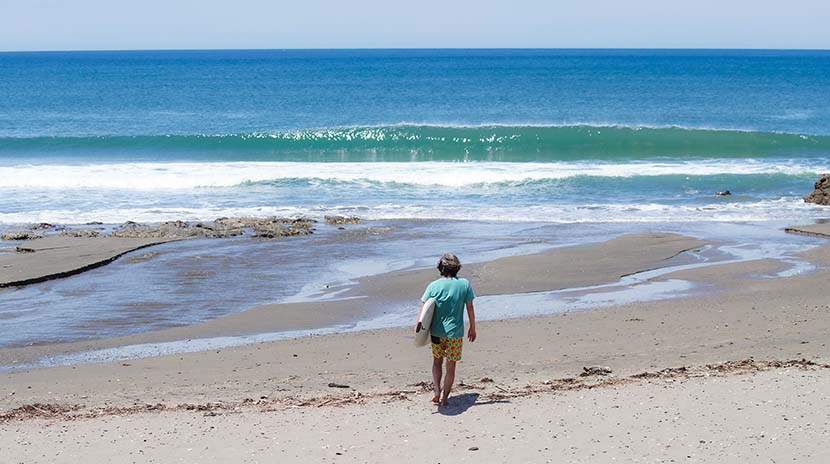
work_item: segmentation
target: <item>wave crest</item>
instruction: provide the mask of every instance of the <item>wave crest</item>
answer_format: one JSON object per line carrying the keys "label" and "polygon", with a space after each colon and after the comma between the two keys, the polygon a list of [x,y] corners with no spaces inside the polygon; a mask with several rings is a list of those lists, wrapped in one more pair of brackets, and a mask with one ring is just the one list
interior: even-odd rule
{"label": "wave crest", "polygon": [[0,154],[26,156],[70,155],[105,158],[122,156],[132,159],[174,160],[187,159],[348,162],[471,161],[542,162],[588,159],[610,160],[661,157],[747,157],[796,156],[830,153],[830,136],[699,128],[602,125],[487,125],[477,126],[390,125],[386,126],[345,127],[234,134],[213,134],[140,136],[0,138]]}

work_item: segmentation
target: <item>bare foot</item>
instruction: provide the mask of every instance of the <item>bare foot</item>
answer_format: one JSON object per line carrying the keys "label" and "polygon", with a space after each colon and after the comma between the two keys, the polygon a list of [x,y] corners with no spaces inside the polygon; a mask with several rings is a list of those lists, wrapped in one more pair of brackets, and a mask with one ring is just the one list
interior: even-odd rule
{"label": "bare foot", "polygon": [[440,403],[439,405],[443,407],[448,406],[448,398],[443,398]]}
{"label": "bare foot", "polygon": [[440,394],[436,394],[432,399],[432,403],[438,404],[440,401]]}

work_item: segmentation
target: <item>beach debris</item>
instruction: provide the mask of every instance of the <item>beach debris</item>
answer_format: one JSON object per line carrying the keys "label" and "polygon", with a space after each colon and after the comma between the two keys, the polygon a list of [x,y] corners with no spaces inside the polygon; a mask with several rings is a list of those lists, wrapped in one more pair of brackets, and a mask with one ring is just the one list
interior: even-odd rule
{"label": "beach debris", "polygon": [[419,382],[407,385],[407,386],[420,388],[420,390],[424,392],[433,390],[433,383],[431,382],[421,381]]}
{"label": "beach debris", "polygon": [[0,239],[7,241],[11,241],[30,240],[44,237],[40,234],[29,230],[12,230],[4,232],[0,235]]}
{"label": "beach debris", "polygon": [[728,196],[732,195],[732,194],[730,190],[722,190],[715,193],[716,196]]}
{"label": "beach debris", "polygon": [[484,377],[480,379],[481,384],[482,383],[491,383],[495,381],[491,378],[487,377]]}
{"label": "beach debris", "polygon": [[583,367],[583,371],[579,374],[581,377],[594,376],[605,376],[609,375],[613,372],[610,368],[601,366],[591,366],[589,367]]}
{"label": "beach debris", "polygon": [[[238,402],[227,402],[217,401],[200,404],[183,403],[179,404],[145,403],[126,407],[108,406],[91,408],[81,405],[44,404],[40,403],[29,404],[7,411],[0,411],[0,424],[14,420],[49,418],[68,420],[163,411],[201,411],[206,416],[220,415],[224,411],[235,411],[245,408],[257,408],[263,411],[273,411],[278,407],[287,408],[337,406],[353,404],[363,404],[368,398],[383,401],[406,399],[404,395],[416,393],[412,390],[397,390],[389,392],[376,392],[364,394],[354,391],[342,396],[324,395],[320,397],[304,398],[289,396],[256,400],[246,398]],[[830,369],[830,364],[806,360],[777,360],[761,361],[753,358],[698,366],[684,366],[644,372],[626,377],[615,377],[595,379],[588,378],[580,379],[572,378],[554,379],[522,389],[509,390],[496,385],[492,386],[502,393],[492,392],[484,395],[489,401],[506,402],[510,399],[546,392],[586,390],[629,384],[657,379],[680,379],[707,376],[739,375],[775,369],[798,369],[805,370]]]}
{"label": "beach debris", "polygon": [[361,220],[356,216],[341,216],[343,215],[331,216],[327,215],[323,217],[327,223],[331,225],[346,225],[359,224]]}
{"label": "beach debris", "polygon": [[331,383],[328,384],[328,387],[333,388],[350,388],[350,386],[348,385],[331,382]]}
{"label": "beach debris", "polygon": [[818,180],[814,183],[814,191],[803,197],[805,202],[823,205],[830,205],[830,174],[822,174]]}
{"label": "beach debris", "polygon": [[33,253],[36,251],[35,248],[21,244],[16,247],[15,250],[18,253]]}
{"label": "beach debris", "polygon": [[79,405],[70,405],[35,403],[21,406],[4,413],[0,414],[0,423],[14,419],[35,418],[50,418],[59,417],[73,411],[80,409]]}
{"label": "beach debris", "polygon": [[475,385],[468,384],[460,380],[457,384],[459,390],[480,390],[484,389],[484,387]]}
{"label": "beach debris", "polygon": [[333,398],[329,398],[317,404],[316,407],[318,407],[318,408],[329,404],[335,401],[337,399]]}
{"label": "beach debris", "polygon": [[479,449],[480,448],[476,446],[472,446],[467,449],[470,451],[478,451]]}

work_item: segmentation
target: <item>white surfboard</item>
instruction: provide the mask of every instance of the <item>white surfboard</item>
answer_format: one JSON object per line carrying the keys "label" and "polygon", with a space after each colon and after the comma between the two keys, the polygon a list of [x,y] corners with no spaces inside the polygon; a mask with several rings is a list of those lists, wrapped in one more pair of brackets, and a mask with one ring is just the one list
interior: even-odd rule
{"label": "white surfboard", "polygon": [[420,313],[415,333],[414,342],[415,346],[420,347],[424,346],[430,341],[430,329],[435,306],[435,298],[429,298],[424,304]]}

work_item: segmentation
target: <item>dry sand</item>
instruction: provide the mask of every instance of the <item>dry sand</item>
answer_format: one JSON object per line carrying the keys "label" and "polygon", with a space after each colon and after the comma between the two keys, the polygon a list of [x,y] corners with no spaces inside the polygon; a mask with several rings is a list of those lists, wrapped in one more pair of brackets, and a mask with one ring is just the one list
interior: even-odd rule
{"label": "dry sand", "polygon": [[57,421],[35,420],[7,424],[0,438],[0,447],[11,462],[140,462],[305,463],[309,462],[482,463],[608,463],[612,462],[765,463],[827,463],[830,455],[826,445],[830,428],[826,407],[830,399],[830,375],[827,370],[805,370],[790,368],[745,375],[683,379],[659,379],[603,388],[535,394],[516,398],[492,398],[475,390],[467,390],[455,398],[456,405],[440,413],[428,405],[428,393],[339,406],[307,407],[211,412],[187,411],[108,416],[92,420]]}
{"label": "dry sand", "polygon": [[[669,462],[827,462],[829,371],[827,367],[830,319],[826,285],[830,272],[824,268],[811,275],[772,279],[746,279],[751,275],[777,268],[777,263],[758,261],[682,272],[660,278],[696,278],[709,290],[700,296],[628,305],[597,311],[479,323],[479,341],[466,344],[457,379],[460,385],[450,407],[440,411],[428,403],[430,353],[412,347],[406,328],[312,337],[226,349],[105,364],[71,366],[2,374],[0,408],[12,417],[0,423],[0,462],[76,462],[80,458],[116,462],[308,462],[338,461],[363,462]],[[546,282],[591,282],[627,272],[619,261],[631,259],[637,241],[552,252],[547,259],[510,257],[511,271],[548,262],[580,264],[590,261],[578,255],[600,249],[591,278],[582,267],[576,276],[555,276]],[[669,247],[637,263],[641,271],[669,258],[694,241]],[[498,280],[496,261],[464,270],[477,277],[485,290],[488,276]],[[610,367],[612,376],[579,377],[585,366]],[[827,246],[808,254],[820,268],[829,262]],[[637,374],[678,368],[642,378]],[[556,253],[576,253],[570,258],[553,258]],[[349,388],[331,388],[332,382]]]}

